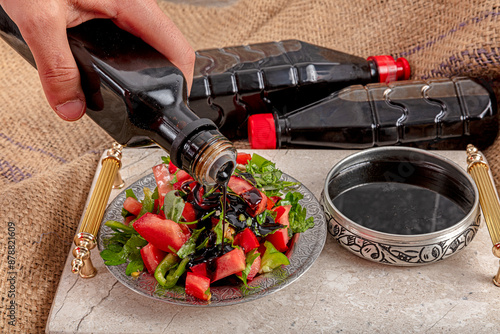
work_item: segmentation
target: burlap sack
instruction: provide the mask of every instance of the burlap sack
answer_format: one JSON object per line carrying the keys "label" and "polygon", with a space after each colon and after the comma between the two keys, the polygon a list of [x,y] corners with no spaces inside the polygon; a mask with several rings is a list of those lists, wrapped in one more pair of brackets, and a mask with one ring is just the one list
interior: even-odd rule
{"label": "burlap sack", "polygon": [[[87,118],[74,123],[63,122],[53,113],[46,102],[35,70],[0,40],[0,222],[0,332],[34,333],[43,331],[64,262],[69,250],[84,205],[99,156],[112,140]],[[465,2],[460,0],[436,1],[389,1],[241,0],[226,7],[204,7],[160,2],[161,7],[171,16],[195,49],[199,49],[294,38],[357,55],[389,54],[407,57],[413,69],[412,78],[445,77],[455,75],[466,75],[482,77],[492,80],[498,98],[500,69],[500,7],[498,1],[477,0]],[[498,184],[500,184],[500,157],[498,140],[486,153]],[[217,0],[204,2],[209,5]]]}

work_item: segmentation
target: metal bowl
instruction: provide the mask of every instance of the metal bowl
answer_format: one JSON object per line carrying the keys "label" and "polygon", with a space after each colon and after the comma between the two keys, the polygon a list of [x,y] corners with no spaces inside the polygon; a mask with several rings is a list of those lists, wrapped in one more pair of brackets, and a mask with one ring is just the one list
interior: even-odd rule
{"label": "metal bowl", "polygon": [[[365,150],[347,157],[332,168],[327,177],[321,199],[328,223],[328,231],[341,245],[360,257],[372,261],[392,265],[409,266],[427,264],[442,260],[456,253],[469,244],[476,234],[480,223],[479,194],[474,182],[466,172],[453,162],[436,154],[424,150],[405,147],[382,147]],[[433,216],[427,222],[421,215]],[[348,191],[356,195],[347,198]],[[449,207],[441,205],[449,202]],[[416,190],[407,192],[406,188]],[[435,203],[431,209],[429,204]]]}

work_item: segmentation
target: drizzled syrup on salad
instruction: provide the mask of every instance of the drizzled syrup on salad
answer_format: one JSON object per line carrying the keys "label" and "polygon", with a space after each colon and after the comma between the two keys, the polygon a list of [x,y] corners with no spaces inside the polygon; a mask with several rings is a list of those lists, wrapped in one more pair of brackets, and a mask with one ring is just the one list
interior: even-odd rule
{"label": "drizzled syrup on salad", "polygon": [[[201,254],[197,253],[193,258],[188,265],[188,268],[200,263],[207,263],[207,272],[214,273],[217,269],[216,259],[233,249],[232,245],[226,241],[226,232],[229,224],[237,233],[248,227],[255,231],[260,235],[266,235],[280,228],[282,226],[275,221],[274,217],[270,215],[265,217],[264,221],[260,223],[253,219],[249,212],[255,211],[257,207],[263,199],[261,195],[256,189],[252,189],[240,196],[233,194],[229,194],[228,189],[229,179],[225,182],[219,183],[210,190],[206,190],[205,186],[197,183],[191,191],[191,182],[187,182],[182,185],[181,191],[187,194],[185,198],[187,202],[192,203],[199,213],[220,209],[220,213],[219,220],[221,220],[222,236],[219,245],[217,242],[217,234],[212,231],[212,223],[211,219],[203,219],[197,227],[198,229],[204,227],[205,231],[200,236],[200,240],[208,239],[207,245]],[[240,175],[252,183],[256,182],[250,173],[240,173]],[[249,226],[249,218],[252,224]],[[221,284],[226,283],[224,279]]]}

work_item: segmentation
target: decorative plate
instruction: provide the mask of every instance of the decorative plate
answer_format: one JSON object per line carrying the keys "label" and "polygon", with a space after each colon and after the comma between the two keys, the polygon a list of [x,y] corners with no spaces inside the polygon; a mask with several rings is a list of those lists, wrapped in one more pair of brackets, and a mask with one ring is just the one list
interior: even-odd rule
{"label": "decorative plate", "polygon": [[[125,286],[142,295],[161,301],[184,306],[222,306],[251,301],[266,296],[287,286],[296,280],[309,269],[320,254],[325,244],[327,233],[327,227],[323,210],[319,202],[307,188],[302,185],[296,190],[305,195],[300,203],[307,211],[307,217],[314,217],[315,226],[303,233],[296,235],[292,245],[289,250],[290,265],[280,267],[269,273],[261,275],[250,282],[246,288],[243,283],[233,286],[210,286],[212,296],[209,302],[200,300],[191,296],[186,295],[183,287],[175,287],[171,289],[166,289],[158,285],[153,275],[146,272],[142,273],[138,278],[133,278],[125,274],[127,263],[117,266],[107,266],[112,275]],[[124,190],[110,203],[104,215],[103,222],[100,229],[97,242],[99,251],[104,250],[104,241],[113,235],[113,231],[103,223],[109,220],[122,221],[121,212],[126,195]],[[156,186],[154,177],[151,173],[129,186],[137,194],[142,194],[144,186],[154,190]],[[290,176],[283,174],[283,179],[287,181],[299,182]]]}

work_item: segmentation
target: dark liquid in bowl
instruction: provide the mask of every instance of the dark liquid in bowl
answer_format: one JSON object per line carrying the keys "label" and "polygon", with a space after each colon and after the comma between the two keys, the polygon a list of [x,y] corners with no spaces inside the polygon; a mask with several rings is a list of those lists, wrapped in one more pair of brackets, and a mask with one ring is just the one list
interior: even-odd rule
{"label": "dark liquid in bowl", "polygon": [[463,208],[443,195],[423,187],[403,183],[391,182],[375,182],[365,184],[348,189],[334,198],[333,203],[347,218],[363,226],[377,231],[394,234],[408,235],[429,233],[445,229],[455,224],[465,217],[466,213]]}

